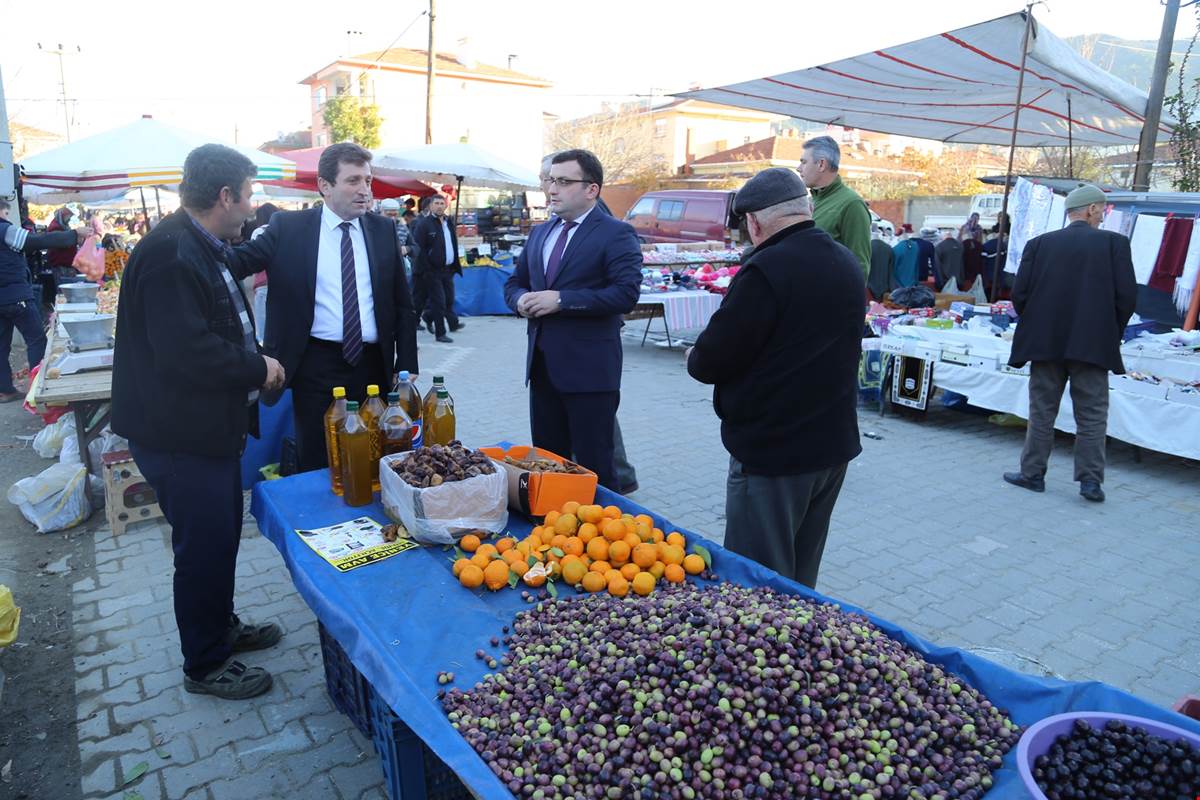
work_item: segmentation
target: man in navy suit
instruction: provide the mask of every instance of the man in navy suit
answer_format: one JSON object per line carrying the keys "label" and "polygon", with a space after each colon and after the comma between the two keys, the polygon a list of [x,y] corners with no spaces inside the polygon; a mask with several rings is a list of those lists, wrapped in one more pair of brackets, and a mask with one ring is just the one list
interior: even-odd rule
{"label": "man in navy suit", "polygon": [[321,208],[275,214],[262,235],[236,248],[228,263],[237,278],[266,268],[270,281],[263,352],[279,360],[287,373],[287,386],[262,393],[263,402],[273,406],[286,387],[292,389],[299,470],[303,471],[327,467],[323,419],[334,386],[345,386],[348,400],[366,401],[366,385],[392,386],[396,371],[417,372],[415,316],[394,224],[387,217],[366,211],[372,201],[370,151],[349,142],[328,146],[319,159],[317,184],[325,202]]}
{"label": "man in navy suit", "polygon": [[528,319],[526,377],[530,390],[530,423],[534,445],[562,455],[574,455],[580,464],[596,472],[602,485],[619,491],[615,475],[613,431],[619,400],[623,352],[620,335],[624,315],[636,305],[641,279],[642,255],[633,227],[595,209],[603,181],[603,167],[590,151],[576,149],[562,152],[553,157],[547,191],[550,210],[556,217],[534,229],[505,288],[506,302],[514,312]]}

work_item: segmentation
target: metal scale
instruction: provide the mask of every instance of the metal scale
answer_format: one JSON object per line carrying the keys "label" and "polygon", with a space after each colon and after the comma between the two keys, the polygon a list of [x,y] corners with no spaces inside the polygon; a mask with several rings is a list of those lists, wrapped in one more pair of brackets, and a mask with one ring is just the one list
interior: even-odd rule
{"label": "metal scale", "polygon": [[49,367],[59,375],[69,375],[84,371],[111,368],[113,363],[115,315],[96,313],[94,304],[89,313],[62,313],[56,323],[68,336],[67,348]]}

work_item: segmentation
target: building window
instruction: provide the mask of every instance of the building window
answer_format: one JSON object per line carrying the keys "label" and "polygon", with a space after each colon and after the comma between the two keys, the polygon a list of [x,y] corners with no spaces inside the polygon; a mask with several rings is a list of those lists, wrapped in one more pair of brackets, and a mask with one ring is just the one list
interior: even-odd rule
{"label": "building window", "polygon": [[667,121],[664,119],[656,119],[654,122],[654,126],[655,130],[654,134],[656,138],[662,138],[666,136],[667,126]]}
{"label": "building window", "polygon": [[317,135],[316,140],[316,146],[321,147],[325,146],[327,137],[323,133]]}
{"label": "building window", "polygon": [[320,111],[325,103],[327,98],[327,91],[325,85],[321,83],[314,92],[314,111]]}

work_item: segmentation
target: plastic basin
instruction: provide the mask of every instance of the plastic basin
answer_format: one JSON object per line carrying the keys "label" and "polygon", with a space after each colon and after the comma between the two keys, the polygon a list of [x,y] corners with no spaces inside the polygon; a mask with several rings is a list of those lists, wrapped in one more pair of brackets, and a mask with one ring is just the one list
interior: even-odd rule
{"label": "plastic basin", "polygon": [[1048,800],[1039,788],[1033,776],[1033,765],[1036,758],[1047,753],[1058,737],[1070,732],[1076,720],[1083,719],[1099,729],[1109,720],[1118,720],[1143,729],[1149,733],[1171,741],[1186,739],[1195,747],[1200,748],[1200,736],[1171,725],[1158,722],[1140,716],[1095,711],[1091,712],[1075,712],[1056,715],[1043,719],[1026,729],[1017,745],[1017,761],[1019,773],[1025,786],[1034,800]]}

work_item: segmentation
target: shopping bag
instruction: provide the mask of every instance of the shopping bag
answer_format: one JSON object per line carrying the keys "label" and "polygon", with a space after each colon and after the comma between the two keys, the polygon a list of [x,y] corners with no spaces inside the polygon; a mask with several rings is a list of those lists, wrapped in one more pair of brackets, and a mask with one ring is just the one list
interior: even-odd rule
{"label": "shopping bag", "polygon": [[79,248],[71,265],[91,281],[98,282],[103,278],[105,271],[105,256],[106,252],[103,246],[101,238],[96,234],[89,234]]}
{"label": "shopping bag", "polygon": [[19,508],[26,519],[35,525],[40,534],[70,528],[85,520],[93,512],[87,493],[87,469],[80,463],[60,463],[48,468],[37,475],[25,478],[13,484],[7,492],[7,499]]}

